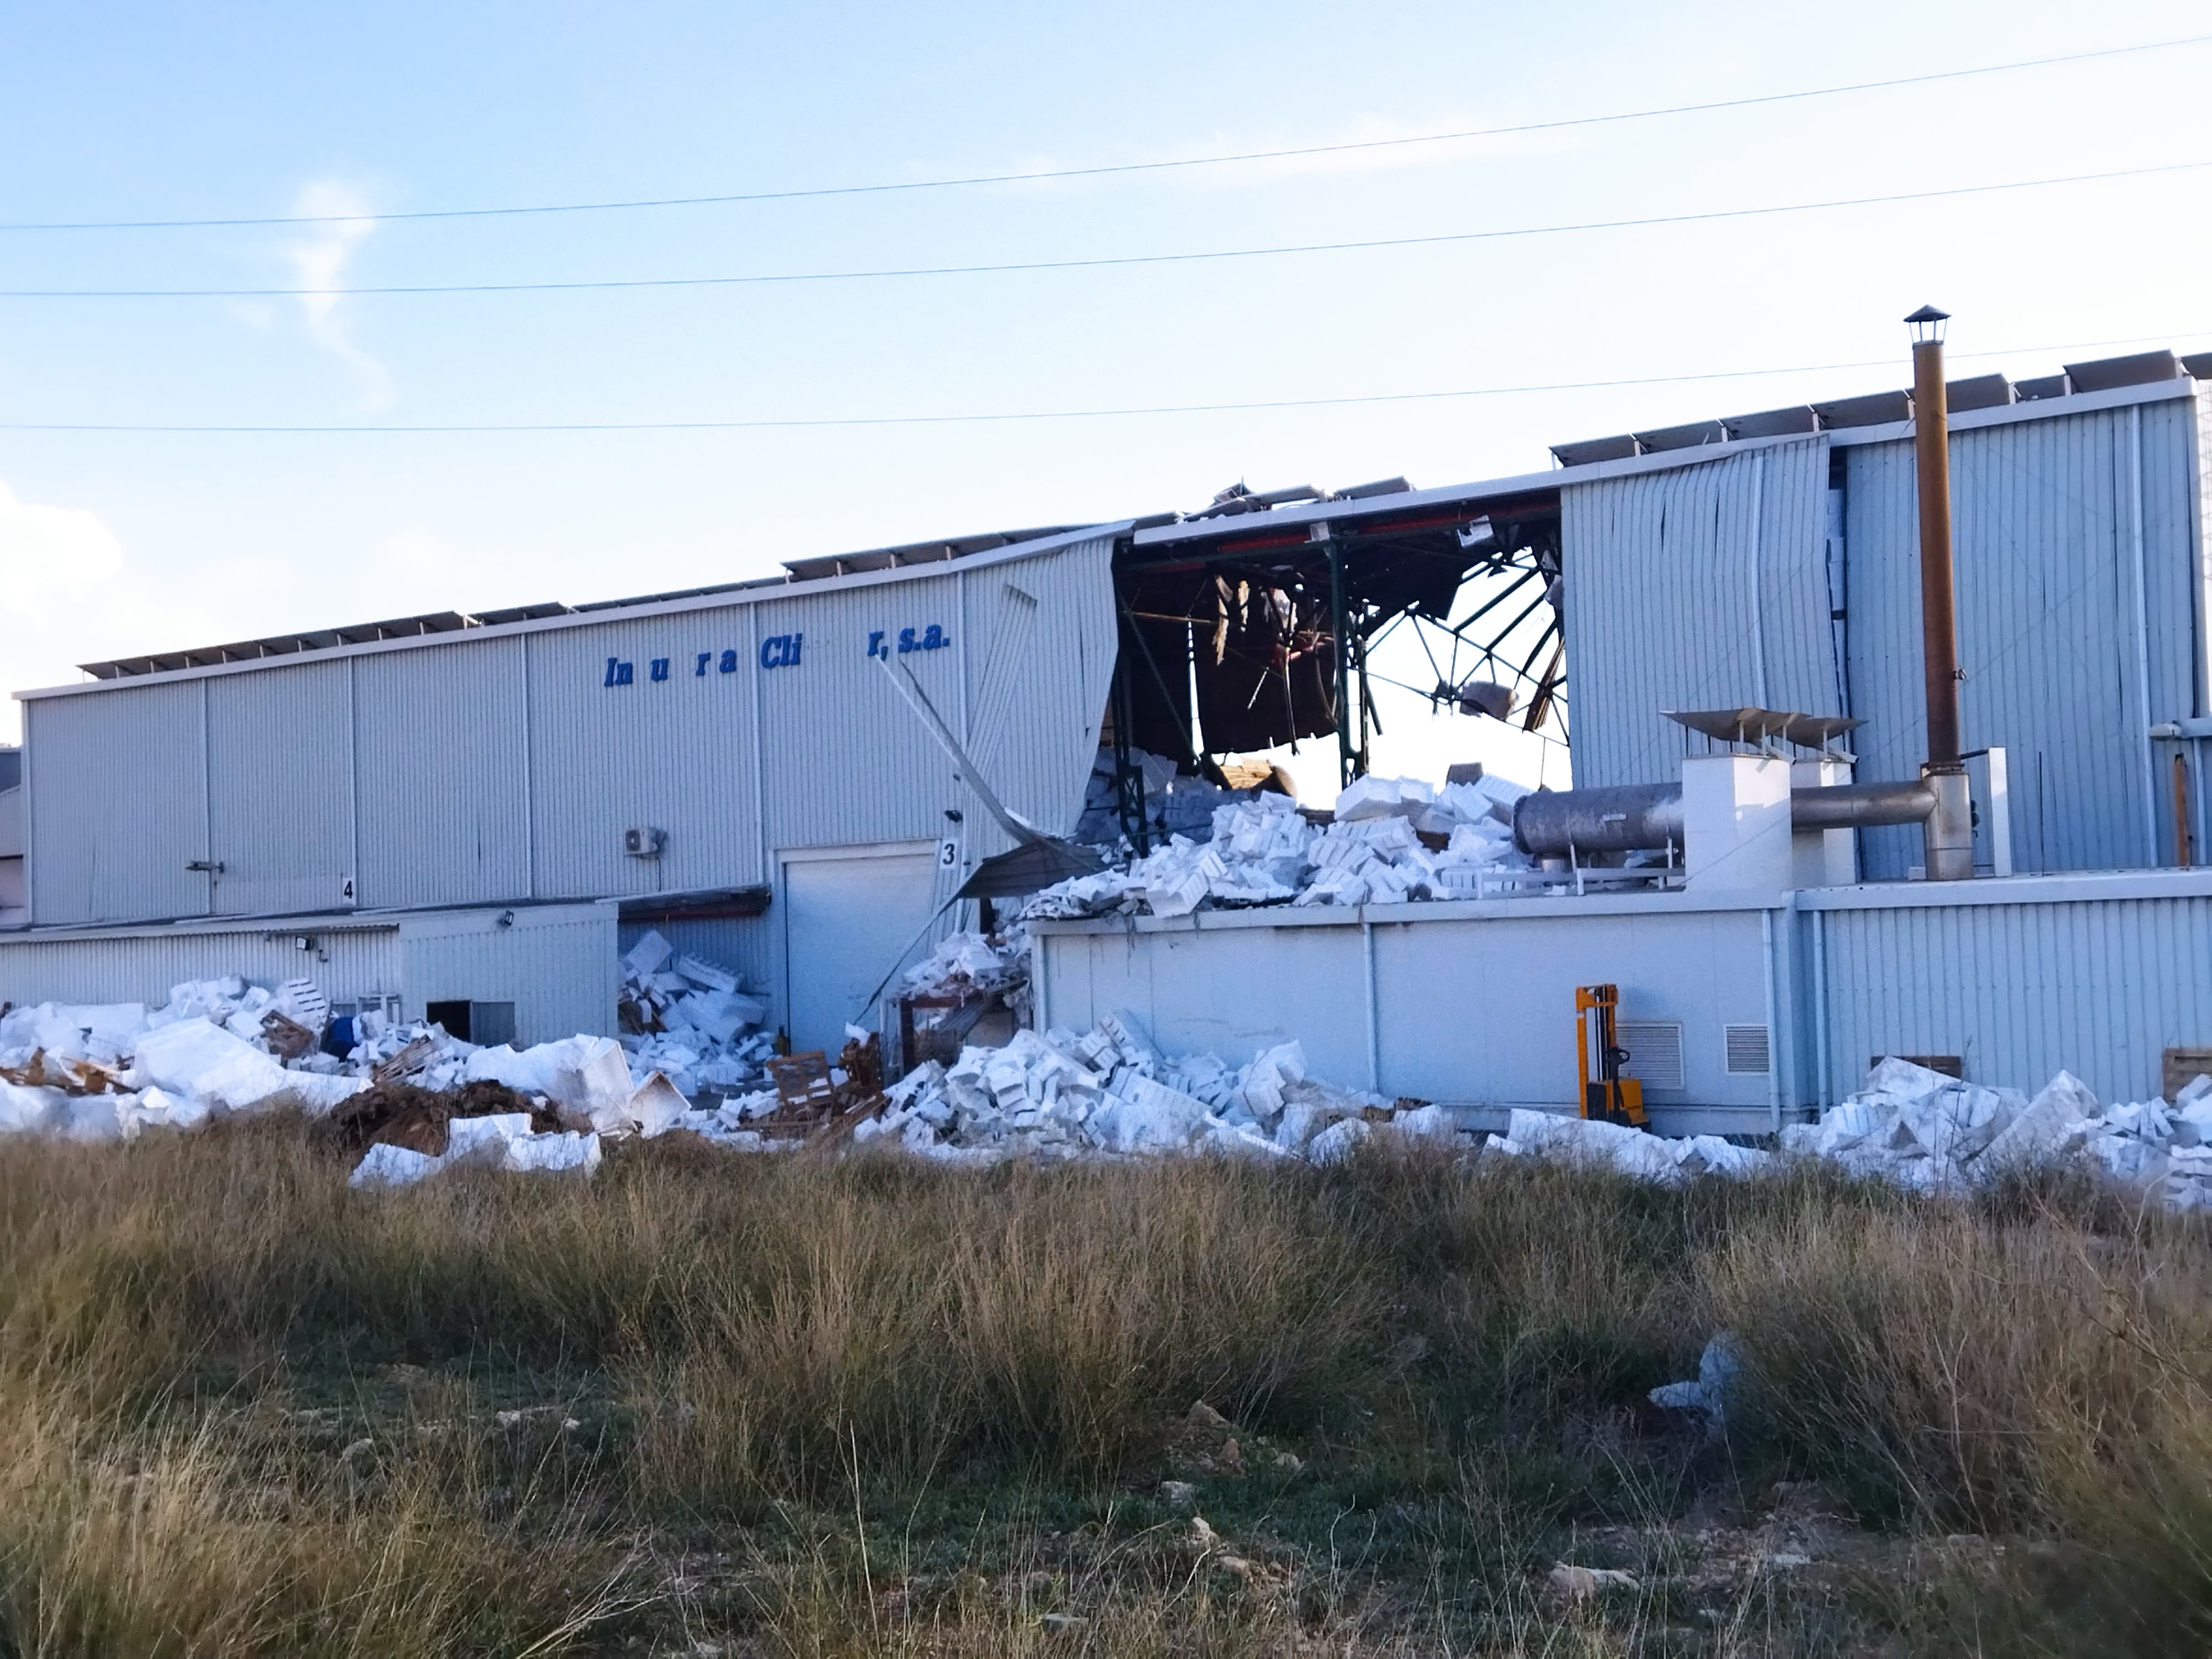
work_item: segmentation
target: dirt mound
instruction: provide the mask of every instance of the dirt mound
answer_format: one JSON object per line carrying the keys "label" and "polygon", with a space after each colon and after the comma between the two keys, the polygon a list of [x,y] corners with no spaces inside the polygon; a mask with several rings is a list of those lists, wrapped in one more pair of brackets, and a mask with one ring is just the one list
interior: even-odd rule
{"label": "dirt mound", "polygon": [[401,1081],[383,1082],[341,1103],[324,1122],[324,1139],[336,1150],[356,1154],[377,1142],[397,1145],[434,1157],[447,1152],[451,1119],[514,1113],[528,1113],[533,1132],[553,1132],[562,1127],[555,1111],[502,1084],[478,1079],[453,1091],[430,1091]]}

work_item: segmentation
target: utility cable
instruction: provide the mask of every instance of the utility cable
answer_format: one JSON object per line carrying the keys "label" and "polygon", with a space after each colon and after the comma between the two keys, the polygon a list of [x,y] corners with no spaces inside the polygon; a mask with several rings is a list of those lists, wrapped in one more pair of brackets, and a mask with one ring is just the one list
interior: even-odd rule
{"label": "utility cable", "polygon": [[[1850,371],[1896,367],[1894,358],[1730,371],[1404,392],[1187,404],[900,416],[620,422],[333,424],[0,422],[0,432],[210,434],[457,434],[731,431],[976,424],[1249,412],[1409,403],[1723,381],[1803,374]],[[1950,354],[1954,362],[2195,338],[2194,331],[2169,331],[2162,334]]]}
{"label": "utility cable", "polygon": [[1121,175],[1366,152],[1711,112],[1960,80],[2203,45],[2212,35],[2194,36],[1954,70],[1722,100],[1419,135],[1103,165],[876,183],[719,194],[356,214],[301,215],[132,220],[0,222],[0,233],[274,227],[380,222],[410,222],[624,211],[921,191]]}
{"label": "utility cable", "polygon": [[0,299],[295,298],[673,289],[860,281],[1134,267],[1473,243],[1541,236],[1719,222],[1942,199],[2184,173],[2212,167],[2210,160],[1890,194],[1680,214],[1411,236],[1172,252],[964,264],[720,276],[495,283],[366,285],[336,288],[290,287],[64,289],[0,289]]}

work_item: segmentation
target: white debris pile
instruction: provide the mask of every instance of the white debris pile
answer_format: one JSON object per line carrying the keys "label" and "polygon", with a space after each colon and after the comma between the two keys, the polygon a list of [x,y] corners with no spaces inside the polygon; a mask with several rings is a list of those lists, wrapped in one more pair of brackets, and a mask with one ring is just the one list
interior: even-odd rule
{"label": "white debris pile", "polygon": [[1546,1158],[1603,1169],[1669,1185],[1702,1173],[1736,1176],[1756,1174],[1772,1166],[1773,1154],[1711,1135],[1671,1139],[1617,1123],[1516,1108],[1510,1113],[1506,1135],[1488,1137],[1485,1151],[1507,1156]]}
{"label": "white debris pile", "polygon": [[410,1185],[447,1169],[469,1166],[531,1173],[568,1172],[588,1174],[601,1163],[600,1135],[588,1132],[532,1133],[528,1113],[453,1118],[447,1123],[448,1144],[445,1153],[434,1155],[391,1143],[371,1144],[349,1177],[349,1185],[356,1188],[379,1188]]}
{"label": "white debris pile", "polygon": [[[1961,1190],[2021,1170],[2066,1160],[2081,1160],[2109,1179],[2142,1189],[2177,1210],[2212,1209],[2212,1078],[2197,1078],[2166,1100],[2102,1105],[2081,1080],[2063,1070],[2032,1100],[2020,1091],[1965,1082],[1893,1057],[1875,1066],[1864,1088],[1825,1114],[1817,1123],[1790,1126],[1782,1132],[1783,1153],[1831,1160],[1848,1171],[1923,1192]],[[1740,1176],[1772,1168],[1776,1155],[1709,1135],[1671,1139],[1613,1123],[1516,1109],[1505,1135],[1489,1137],[1486,1150],[1508,1155],[1555,1158],[1611,1169],[1639,1178],[1670,1183],[1702,1172]]]}
{"label": "white debris pile", "polygon": [[1166,1058],[1127,1013],[1107,1017],[1089,1032],[1020,1030],[1003,1048],[965,1048],[951,1067],[929,1061],[888,1090],[885,1109],[853,1130],[856,1145],[888,1138],[922,1158],[957,1164],[988,1164],[1014,1157],[1054,1158],[1216,1152],[1328,1163],[1342,1158],[1372,1133],[1453,1137],[1450,1116],[1437,1106],[1396,1109],[1380,1096],[1340,1089],[1309,1076],[1303,1050],[1296,1042],[1263,1050],[1249,1064],[1237,1068],[1211,1054]]}
{"label": "white debris pile", "polygon": [[658,1071],[684,1097],[742,1092],[758,1084],[764,1060],[774,1052],[772,1038],[759,1029],[769,1017],[768,1001],[744,990],[738,973],[695,955],[678,953],[659,931],[649,931],[622,957],[623,988],[618,1008],[625,1034],[621,1040],[638,1087]]}
{"label": "white debris pile", "polygon": [[954,933],[939,944],[930,957],[902,975],[902,988],[909,994],[1008,991],[1027,981],[1029,975],[1027,932],[1018,926],[1001,935],[988,936],[975,933]]}
{"label": "white debris pile", "polygon": [[902,975],[898,988],[901,996],[922,1000],[915,1013],[916,1031],[939,1032],[955,1042],[973,1028],[978,1017],[997,1001],[1011,1011],[1018,1025],[1028,1025],[1031,1020],[1029,937],[1025,923],[1018,921],[999,933],[954,933],[939,943],[929,957]]}
{"label": "white debris pile", "polygon": [[219,1115],[291,1109],[319,1115],[365,1085],[361,1079],[335,1075],[339,1062],[313,1051],[328,1012],[328,1002],[310,981],[294,981],[272,991],[231,979],[179,983],[162,1007],[150,1011],[143,1004],[72,1005],[47,1002],[0,1016],[0,1133],[46,1134],[86,1141],[131,1139],[149,1127],[196,1128]]}
{"label": "white debris pile", "polygon": [[1441,791],[1419,781],[1360,778],[1341,793],[1332,822],[1323,828],[1309,823],[1289,797],[1266,793],[1217,806],[1206,841],[1176,836],[1164,847],[1120,870],[1071,878],[1036,895],[1024,911],[1024,918],[1079,917],[1117,911],[1165,916],[1186,915],[1203,906],[1236,908],[1279,903],[1358,905],[1473,896],[1484,871],[1528,867],[1511,839],[1512,805],[1527,790],[1487,775],[1475,783],[1446,785]]}
{"label": "white debris pile", "polygon": [[1785,1127],[1783,1144],[1790,1151],[1831,1158],[1853,1171],[1919,1190],[1956,1189],[2030,1166],[2069,1158],[2082,1159],[2112,1180],[2142,1188],[2178,1210],[2212,1209],[2212,1078],[2197,1077],[2178,1091],[2175,1099],[2101,1105],[2094,1093],[2069,1073],[2061,1071],[2031,1100],[2017,1090],[1968,1084],[1899,1058],[1877,1064],[1863,1089],[1826,1113],[1817,1123]]}

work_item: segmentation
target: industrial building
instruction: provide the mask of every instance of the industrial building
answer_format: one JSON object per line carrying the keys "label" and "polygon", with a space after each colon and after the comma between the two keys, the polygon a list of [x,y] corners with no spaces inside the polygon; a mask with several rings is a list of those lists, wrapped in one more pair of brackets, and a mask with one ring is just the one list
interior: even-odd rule
{"label": "industrial building", "polygon": [[[193,974],[313,971],[339,1005],[379,1002],[526,1042],[612,1026],[617,945],[646,927],[743,969],[798,1047],[834,1045],[888,976],[959,914],[949,902],[981,860],[1012,844],[892,682],[908,673],[1012,813],[1054,835],[1073,830],[1104,744],[1126,822],[1142,837],[1142,749],[1192,770],[1292,738],[1333,738],[1347,775],[1365,763],[1367,647],[1394,618],[1445,614],[1468,582],[1529,578],[1556,630],[1531,702],[1571,699],[1577,787],[1662,782],[1679,775],[1689,740],[1665,711],[1747,706],[1850,719],[1859,782],[1917,780],[1923,729],[1911,397],[1902,391],[1557,447],[1552,471],[1446,488],[1227,494],[1206,513],[996,534],[792,562],[780,578],[599,605],[440,615],[88,665],[85,683],[23,692],[21,924],[0,937],[0,999],[143,1000]],[[1338,1057],[1346,1081],[1474,1106],[1551,1099],[1526,1033],[1559,981],[1620,981],[1624,1014],[1679,1048],[1655,1101],[1763,1120],[1832,1098],[1873,1053],[1971,1054],[1984,1026],[2016,1023],[2021,1066],[2079,1026],[2134,1074],[2175,1044],[2212,1043],[2203,747],[2212,738],[2212,599],[2204,481],[2212,454],[2212,360],[2157,353],[2073,366],[2041,381],[1954,381],[1950,423],[1962,719],[1972,747],[2003,752],[1998,811],[2014,876],[1955,892],[1912,881],[1919,832],[1900,825],[1847,832],[1846,867],[1781,892],[1560,894],[1325,914],[1273,911],[1041,928],[1038,1018],[1080,1024],[1119,1005],[1158,1017],[1162,1041],[1218,1050],[1276,1029]],[[2090,973],[2014,975],[2054,1008],[2006,1006],[1995,969],[1926,981],[1930,964],[2103,951],[2114,974],[2145,975],[2126,1022],[2105,1018]],[[1522,983],[1483,1018],[1455,999],[1485,975]]]}

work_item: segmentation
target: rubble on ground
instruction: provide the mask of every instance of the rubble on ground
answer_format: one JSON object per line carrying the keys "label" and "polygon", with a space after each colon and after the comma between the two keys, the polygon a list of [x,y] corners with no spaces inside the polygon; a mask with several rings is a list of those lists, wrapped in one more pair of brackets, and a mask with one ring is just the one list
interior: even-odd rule
{"label": "rubble on ground", "polygon": [[1152,854],[1099,873],[1069,878],[1034,896],[1022,912],[1024,919],[1083,917],[1114,914],[1179,916],[1203,908],[1227,908],[1280,904],[1357,906],[1478,896],[1486,872],[1527,869],[1529,862],[1513,844],[1512,805],[1527,790],[1487,775],[1476,781],[1435,787],[1418,781],[1361,777],[1342,791],[1329,823],[1316,825],[1285,795],[1263,793],[1217,805],[1203,839],[1179,832]]}
{"label": "rubble on ground", "polygon": [[[717,1090],[737,1100],[757,1098],[774,1041],[757,1029],[768,1010],[731,969],[693,956],[678,956],[659,933],[649,933],[623,957],[623,1019],[641,1028],[618,1040],[580,1035],[524,1048],[471,1045],[431,1023],[393,1021],[377,1008],[333,1018],[327,995],[306,979],[267,989],[234,976],[176,984],[164,1006],[40,1004],[0,1017],[0,1131],[90,1141],[130,1139],[150,1128],[197,1129],[219,1118],[290,1109],[319,1121],[339,1144],[365,1148],[362,1185],[402,1185],[451,1166],[493,1164],[512,1170],[589,1170],[598,1164],[599,1137],[660,1133],[714,1114],[692,1102]],[[458,1129],[462,1120],[493,1127]]]}
{"label": "rubble on ground", "polygon": [[[1266,1048],[1240,1066],[1212,1054],[1166,1055],[1125,1012],[1084,1031],[1018,1030],[1003,1048],[963,1047],[950,1065],[932,1060],[885,1087],[877,1037],[854,1027],[839,1056],[781,1055],[752,1024],[767,1012],[731,970],[674,951],[651,933],[624,958],[624,988],[634,1022],[658,1027],[616,1039],[580,1035],[524,1048],[472,1046],[433,1024],[393,1021],[375,1010],[332,1018],[327,998],[307,980],[263,988],[234,977],[179,983],[163,1006],[44,1004],[0,1013],[0,1132],[99,1143],[201,1127],[222,1117],[291,1110],[320,1122],[325,1137],[362,1154],[356,1185],[403,1185],[454,1166],[589,1172],[605,1138],[685,1133],[728,1151],[779,1152],[806,1145],[894,1146],[945,1164],[1210,1153],[1334,1164],[1376,1135],[1462,1141],[1449,1109],[1338,1087],[1311,1076],[1297,1042]],[[2212,1077],[2192,1079],[2174,1098],[2106,1105],[2065,1071],[2036,1095],[1965,1082],[1900,1059],[1888,1059],[1818,1122],[1785,1127],[1777,1152],[1709,1135],[1671,1139],[1616,1124],[1522,1108],[1482,1144],[1485,1156],[1571,1160],[1668,1184],[1701,1175],[1755,1176],[1790,1156],[1817,1158],[1917,1192],[1957,1191],[2035,1165],[2072,1159],[2181,1211],[2212,1208]],[[1018,927],[997,940],[956,933],[908,977],[908,986],[1004,994],[1026,981],[1026,940]],[[1281,808],[1225,807],[1218,839],[1247,870],[1309,826]],[[1341,830],[1412,823],[1438,808],[1413,792],[1376,787],[1355,798]]]}
{"label": "rubble on ground", "polygon": [[2080,1159],[2112,1180],[2144,1189],[2178,1211],[2212,1209],[2212,1078],[2197,1077],[2179,1090],[2175,1098],[2103,1105],[2081,1080],[2062,1070],[2031,1100],[2019,1090],[1977,1085],[1895,1057],[1882,1060],[1870,1073],[1865,1087],[1823,1115],[1817,1123],[1785,1127],[1784,1148],[1832,1160],[1851,1170],[1921,1191],[1958,1189],[2059,1158]]}
{"label": "rubble on ground", "polygon": [[[2032,1100],[2018,1089],[1973,1085],[1894,1056],[1878,1062],[1864,1086],[1813,1123],[1784,1126],[1780,1153],[1832,1161],[1847,1171],[1922,1192],[1961,1191],[2027,1169],[2067,1160],[2081,1161],[2107,1179],[2142,1190],[2177,1211],[2212,1209],[2212,1078],[2196,1078],[2174,1099],[2103,1105],[2080,1079],[2062,1070]],[[1673,1140],[1615,1123],[1516,1109],[1505,1135],[1488,1137],[1487,1150],[1510,1155],[1559,1158],[1604,1167],[1640,1178],[1670,1183],[1699,1173],[1749,1175],[1771,1167],[1778,1155],[1708,1135]]]}
{"label": "rubble on ground", "polygon": [[678,954],[659,931],[649,931],[622,957],[623,988],[617,1009],[637,1086],[657,1070],[684,1096],[748,1093],[760,1085],[764,1061],[774,1050],[772,1037],[761,1030],[769,1014],[767,1000],[746,992],[736,971],[695,955]]}
{"label": "rubble on ground", "polygon": [[1209,1152],[1328,1163],[1344,1158],[1368,1133],[1451,1136],[1453,1127],[1444,1109],[1336,1087],[1309,1075],[1303,1049],[1296,1042],[1269,1048],[1237,1068],[1209,1054],[1169,1059],[1126,1012],[1104,1018],[1089,1032],[1018,1030],[1004,1048],[965,1048],[951,1066],[929,1061],[885,1090],[884,1109],[853,1127],[856,1146],[883,1141],[935,1162],[982,1165],[1016,1157],[1044,1159]]}

